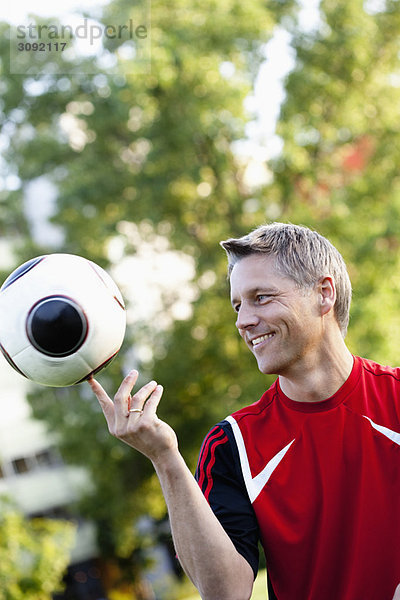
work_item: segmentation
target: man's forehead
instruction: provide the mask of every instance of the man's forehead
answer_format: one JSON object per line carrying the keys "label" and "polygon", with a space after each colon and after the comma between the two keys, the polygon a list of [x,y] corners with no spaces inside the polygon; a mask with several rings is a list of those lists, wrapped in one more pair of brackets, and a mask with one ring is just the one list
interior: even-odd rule
{"label": "man's forehead", "polygon": [[260,278],[266,280],[274,276],[281,277],[277,271],[275,257],[269,255],[257,254],[252,254],[238,260],[233,267],[230,277],[231,284],[246,278]]}
{"label": "man's forehead", "polygon": [[239,294],[244,292],[249,293],[253,290],[264,288],[276,289],[286,278],[279,274],[276,268],[274,257],[266,255],[250,255],[239,260],[233,267],[230,278],[231,294]]}

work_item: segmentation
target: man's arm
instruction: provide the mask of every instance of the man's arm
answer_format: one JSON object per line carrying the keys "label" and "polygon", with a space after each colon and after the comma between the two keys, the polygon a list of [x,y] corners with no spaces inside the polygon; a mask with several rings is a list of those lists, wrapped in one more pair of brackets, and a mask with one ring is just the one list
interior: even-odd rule
{"label": "man's arm", "polygon": [[144,386],[131,398],[130,393],[138,377],[137,371],[132,371],[123,381],[113,401],[108,396],[99,383],[92,378],[89,382],[101,405],[111,434],[139,451],[151,460],[158,476],[167,505],[175,547],[184,570],[198,589],[203,600],[249,600],[253,585],[253,571],[246,559],[238,552],[211,509],[178,450],[177,438],[171,427],[157,417],[156,411],[164,389],[153,381]]}

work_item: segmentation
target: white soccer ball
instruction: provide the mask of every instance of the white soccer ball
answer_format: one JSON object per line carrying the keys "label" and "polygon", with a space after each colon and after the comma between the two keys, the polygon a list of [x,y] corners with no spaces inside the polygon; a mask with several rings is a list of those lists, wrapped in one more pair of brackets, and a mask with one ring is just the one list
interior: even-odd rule
{"label": "white soccer ball", "polygon": [[0,349],[9,363],[22,375],[40,384],[57,387],[69,386],[83,381],[106,366],[118,352],[124,339],[126,324],[126,313],[123,299],[118,287],[106,271],[94,263],[80,256],[68,254],[50,254],[31,259],[16,269],[6,280],[0,289]]}

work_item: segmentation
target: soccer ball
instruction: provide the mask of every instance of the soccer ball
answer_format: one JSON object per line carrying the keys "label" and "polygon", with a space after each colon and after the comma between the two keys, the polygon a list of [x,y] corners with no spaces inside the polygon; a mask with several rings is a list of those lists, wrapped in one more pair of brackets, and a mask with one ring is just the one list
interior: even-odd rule
{"label": "soccer ball", "polygon": [[40,384],[57,387],[69,386],[83,381],[106,366],[118,352],[124,339],[126,324],[126,316],[123,298],[117,286],[107,272],[91,261],[80,256],[68,254],[49,254],[31,259],[16,269],[5,281],[0,289],[0,349],[9,363],[22,375]]}

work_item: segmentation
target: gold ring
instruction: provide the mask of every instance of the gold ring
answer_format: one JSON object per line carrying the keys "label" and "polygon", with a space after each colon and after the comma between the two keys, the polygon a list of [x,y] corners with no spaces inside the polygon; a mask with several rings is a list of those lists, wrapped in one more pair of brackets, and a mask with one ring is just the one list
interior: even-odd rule
{"label": "gold ring", "polygon": [[130,408],[128,412],[130,413],[134,412],[143,413],[143,410],[141,409],[136,408],[132,408],[131,410]]}

